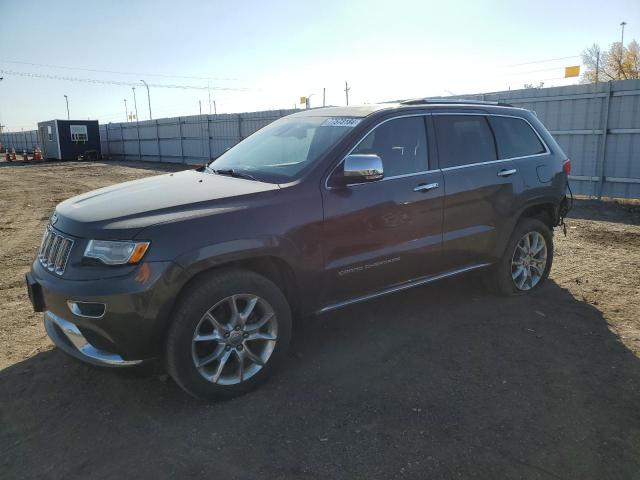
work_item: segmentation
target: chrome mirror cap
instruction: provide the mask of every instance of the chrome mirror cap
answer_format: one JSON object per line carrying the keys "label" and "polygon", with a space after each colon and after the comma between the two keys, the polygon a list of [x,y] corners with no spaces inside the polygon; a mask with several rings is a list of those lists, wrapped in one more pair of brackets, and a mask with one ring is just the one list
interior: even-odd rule
{"label": "chrome mirror cap", "polygon": [[344,179],[346,184],[366,182],[379,180],[383,178],[383,164],[381,159],[378,155],[372,154],[352,154],[345,157],[343,171]]}

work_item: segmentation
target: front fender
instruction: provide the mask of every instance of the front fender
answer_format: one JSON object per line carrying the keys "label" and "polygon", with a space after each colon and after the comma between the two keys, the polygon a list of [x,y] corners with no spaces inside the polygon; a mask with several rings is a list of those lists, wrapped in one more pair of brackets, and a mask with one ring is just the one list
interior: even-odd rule
{"label": "front fender", "polygon": [[245,260],[261,257],[275,257],[281,259],[294,268],[300,263],[300,253],[295,245],[285,238],[274,236],[264,236],[259,238],[237,239],[204,246],[182,254],[174,261],[186,270],[188,276],[192,277],[206,270],[230,263]]}

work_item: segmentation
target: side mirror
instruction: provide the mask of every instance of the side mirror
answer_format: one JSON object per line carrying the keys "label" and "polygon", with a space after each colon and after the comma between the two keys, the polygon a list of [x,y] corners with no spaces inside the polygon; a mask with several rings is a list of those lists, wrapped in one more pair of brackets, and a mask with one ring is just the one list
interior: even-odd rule
{"label": "side mirror", "polygon": [[361,183],[379,180],[383,178],[383,164],[381,159],[378,155],[372,154],[351,154],[344,159],[343,166],[343,184],[346,185],[356,183]]}

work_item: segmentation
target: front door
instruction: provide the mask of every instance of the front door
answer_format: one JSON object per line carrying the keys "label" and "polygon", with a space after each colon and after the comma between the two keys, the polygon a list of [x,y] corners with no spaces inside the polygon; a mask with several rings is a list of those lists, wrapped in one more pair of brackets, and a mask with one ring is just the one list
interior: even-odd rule
{"label": "front door", "polygon": [[[375,154],[382,158],[385,178],[377,181],[336,188],[323,188],[325,265],[324,280],[324,303],[332,303],[367,294],[395,284],[438,272],[442,239],[442,212],[444,191],[441,171],[429,171],[429,156],[424,116],[407,116],[384,121],[366,135],[350,153]],[[332,175],[341,175],[340,165]]]}

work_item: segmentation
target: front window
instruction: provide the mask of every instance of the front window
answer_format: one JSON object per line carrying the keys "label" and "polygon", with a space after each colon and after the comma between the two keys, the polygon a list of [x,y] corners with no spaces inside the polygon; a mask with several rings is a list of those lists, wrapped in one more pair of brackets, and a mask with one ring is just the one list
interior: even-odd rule
{"label": "front window", "polygon": [[377,127],[362,140],[353,151],[354,154],[374,154],[379,156],[383,163],[384,177],[391,177],[428,171],[428,163],[427,143],[424,116],[414,116],[394,119],[386,122]]}
{"label": "front window", "polygon": [[257,179],[270,182],[285,183],[297,177],[317,160],[359,123],[360,119],[341,117],[305,117],[283,118],[270,124],[241,142],[212,162],[210,168],[216,170],[232,170],[241,174],[251,175]]}

